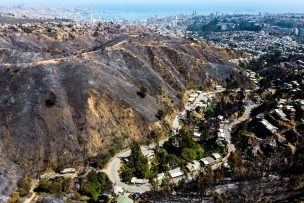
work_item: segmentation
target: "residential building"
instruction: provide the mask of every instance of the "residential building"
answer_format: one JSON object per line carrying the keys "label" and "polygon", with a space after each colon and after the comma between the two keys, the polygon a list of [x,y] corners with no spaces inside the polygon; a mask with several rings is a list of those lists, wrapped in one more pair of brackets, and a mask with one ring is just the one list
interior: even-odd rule
{"label": "residential building", "polygon": [[220,160],[221,159],[221,155],[217,153],[213,153],[212,156],[215,160]]}
{"label": "residential building", "polygon": [[281,119],[285,119],[286,118],[286,114],[280,109],[275,109],[275,113],[278,118]]}
{"label": "residential building", "polygon": [[186,169],[190,172],[199,171],[201,167],[199,161],[195,160],[193,162],[189,163],[186,165]]}
{"label": "residential building", "polygon": [[124,189],[122,187],[115,185],[113,188],[113,193],[117,195],[122,194],[124,194]]}
{"label": "residential building", "polygon": [[195,138],[200,138],[201,137],[201,133],[200,133],[196,131],[195,131],[193,135],[194,135]]}
{"label": "residential building", "polygon": [[274,126],[265,119],[264,119],[261,121],[260,122],[266,129],[272,133],[276,133],[278,130],[278,128]]}
{"label": "residential building", "polygon": [[207,158],[204,158],[200,160],[203,165],[207,166],[213,164],[216,160],[214,158],[210,157],[205,157]]}
{"label": "residential building", "polygon": [[74,168],[67,168],[63,169],[61,172],[60,170],[60,174],[62,174],[75,173],[76,171],[76,169]]}
{"label": "residential building", "polygon": [[184,175],[184,174],[180,167],[177,168],[169,171],[169,174],[171,178],[176,178]]}
{"label": "residential building", "polygon": [[217,135],[217,137],[221,139],[225,139],[226,138],[226,134],[221,132],[218,132]]}

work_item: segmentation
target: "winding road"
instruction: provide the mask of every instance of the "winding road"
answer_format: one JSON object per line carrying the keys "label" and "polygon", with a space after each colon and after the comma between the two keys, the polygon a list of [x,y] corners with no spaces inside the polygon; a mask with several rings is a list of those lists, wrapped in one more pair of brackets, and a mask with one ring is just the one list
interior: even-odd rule
{"label": "winding road", "polygon": [[[107,165],[102,171],[106,173],[111,181],[113,182],[113,184],[121,187],[126,191],[132,193],[138,193],[136,192],[143,193],[149,191],[150,191],[150,186],[149,184],[143,185],[128,185],[122,182],[119,175],[119,171],[121,166],[121,158],[129,156],[131,154],[131,150],[127,148],[127,150],[117,154],[109,161]],[[225,90],[219,90],[221,91],[208,92],[204,92],[200,94],[199,95],[190,105],[186,105],[185,110],[181,112],[177,115],[173,121],[172,128],[174,134],[175,136],[177,132],[180,127],[179,119],[179,115],[185,115],[187,110],[194,109],[197,103],[204,99],[207,96],[217,93],[223,92]],[[154,152],[150,149],[156,148],[154,144],[153,144],[149,146],[142,146],[141,148],[143,155],[147,155]],[[170,138],[166,138],[161,140],[160,139],[159,146],[161,146]]]}

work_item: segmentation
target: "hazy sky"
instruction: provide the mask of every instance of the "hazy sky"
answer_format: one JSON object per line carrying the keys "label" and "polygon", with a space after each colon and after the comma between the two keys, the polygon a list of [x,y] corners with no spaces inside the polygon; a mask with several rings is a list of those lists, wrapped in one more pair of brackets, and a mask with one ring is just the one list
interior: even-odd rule
{"label": "hazy sky", "polygon": [[63,7],[89,7],[101,9],[120,9],[136,11],[144,10],[148,9],[157,11],[158,10],[174,10],[178,11],[187,10],[194,10],[208,12],[210,9],[210,12],[219,11],[225,12],[242,11],[250,9],[256,11],[285,12],[304,12],[304,0],[0,0],[0,5],[11,5],[15,4],[34,5],[50,6]]}

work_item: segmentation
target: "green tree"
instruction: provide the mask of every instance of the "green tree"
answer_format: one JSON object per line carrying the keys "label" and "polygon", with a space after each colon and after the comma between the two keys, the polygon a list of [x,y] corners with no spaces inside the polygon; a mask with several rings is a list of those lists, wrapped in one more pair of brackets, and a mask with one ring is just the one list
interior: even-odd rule
{"label": "green tree", "polygon": [[174,154],[168,154],[168,157],[167,157],[169,165],[171,169],[174,168],[178,167],[181,163],[181,160]]}
{"label": "green tree", "polygon": [[130,182],[134,175],[133,176],[134,171],[133,169],[125,165],[123,165],[120,171],[120,177],[123,182],[130,183]]}
{"label": "green tree", "polygon": [[80,192],[90,197],[93,201],[97,201],[102,193],[108,191],[110,191],[112,187],[112,184],[105,173],[97,173],[96,171],[92,170],[85,178],[81,179],[80,184]]}
{"label": "green tree", "polygon": [[148,160],[142,153],[139,143],[135,141],[134,140],[131,146],[131,150],[130,161],[134,170],[133,174],[138,178],[145,178],[148,170],[149,170]]}
{"label": "green tree", "polygon": [[184,148],[182,151],[182,155],[181,153],[182,158],[188,162],[192,161],[196,158],[196,154],[195,150],[188,148]]}
{"label": "green tree", "polygon": [[188,129],[183,128],[180,130],[181,146],[183,148],[192,148],[195,144],[195,143],[193,139],[193,133],[192,131]]}
{"label": "green tree", "polygon": [[204,156],[204,149],[201,147],[197,145],[196,145],[194,149],[196,154],[196,158],[194,159],[198,160],[202,159]]}
{"label": "green tree", "polygon": [[264,89],[270,88],[272,85],[271,81],[265,78],[264,78],[259,81],[259,85]]}
{"label": "green tree", "polygon": [[41,192],[43,192],[53,194],[61,194],[63,192],[63,188],[62,181],[57,179],[55,180],[41,180],[37,189],[36,190],[36,191]]}
{"label": "green tree", "polygon": [[147,93],[147,88],[143,85],[142,84],[138,92],[137,91],[137,96],[138,94],[141,98],[145,98]]}
{"label": "green tree", "polygon": [[159,120],[163,119],[165,117],[166,113],[164,110],[160,109],[157,111],[157,116]]}

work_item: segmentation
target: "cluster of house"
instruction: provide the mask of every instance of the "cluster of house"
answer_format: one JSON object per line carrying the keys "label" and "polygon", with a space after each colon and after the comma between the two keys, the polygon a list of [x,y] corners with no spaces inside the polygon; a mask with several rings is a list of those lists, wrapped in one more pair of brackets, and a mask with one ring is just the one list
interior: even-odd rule
{"label": "cluster of house", "polygon": [[299,99],[295,100],[280,99],[277,106],[277,109],[275,109],[275,113],[278,118],[281,119],[285,119],[286,117],[290,119],[294,119],[296,113],[295,104],[299,104],[301,107],[304,106],[304,100]]}
{"label": "cluster of house", "polygon": [[[303,112],[304,112],[304,100],[299,99],[295,100],[280,99],[278,102],[276,109],[273,110],[273,115],[274,115],[276,119],[282,120],[286,120],[290,119],[290,120],[294,119],[296,112],[296,108],[295,110],[294,104],[298,104],[300,105]],[[260,124],[261,122],[262,126],[270,132],[274,134],[275,133],[277,133],[279,128],[270,123],[267,119],[264,118],[264,114],[260,114],[256,116],[258,117],[256,118],[261,119]]]}
{"label": "cluster of house", "polygon": [[256,76],[258,75],[254,72],[250,70],[246,70],[246,76],[253,82],[257,85],[258,85],[258,81]]}
{"label": "cluster of house", "polygon": [[198,175],[199,171],[204,167],[208,166],[212,166],[216,163],[218,163],[221,159],[222,158],[220,154],[216,153],[213,153],[212,156],[206,157],[199,160],[195,160],[187,164],[185,168],[187,170],[185,171],[184,171],[179,167],[169,171],[168,172],[167,174],[163,173],[158,174],[157,178],[155,179],[156,183],[160,185],[165,178],[169,178],[177,182],[187,175],[187,181],[190,181],[194,178],[190,175]]}
{"label": "cluster of house", "polygon": [[215,95],[214,93],[210,93],[206,95],[205,96],[200,98],[200,101],[196,102],[195,102],[202,93],[202,91],[197,90],[189,96],[188,101],[191,105],[188,107],[186,107],[186,110],[192,111],[198,107],[203,109],[207,108],[209,102],[212,101],[212,100]]}
{"label": "cluster of house", "polygon": [[283,86],[287,89],[291,90],[293,92],[301,92],[302,90],[300,89],[300,85],[297,81],[293,81],[290,83],[283,83]]}
{"label": "cluster of house", "polygon": [[217,133],[217,143],[222,144],[220,143],[225,143],[229,142],[227,138],[227,136],[225,132],[224,133],[224,129],[220,128]]}
{"label": "cluster of house", "polygon": [[198,91],[200,90],[196,91],[189,96],[188,101],[190,103],[194,102],[197,98],[202,92],[203,91]]}

